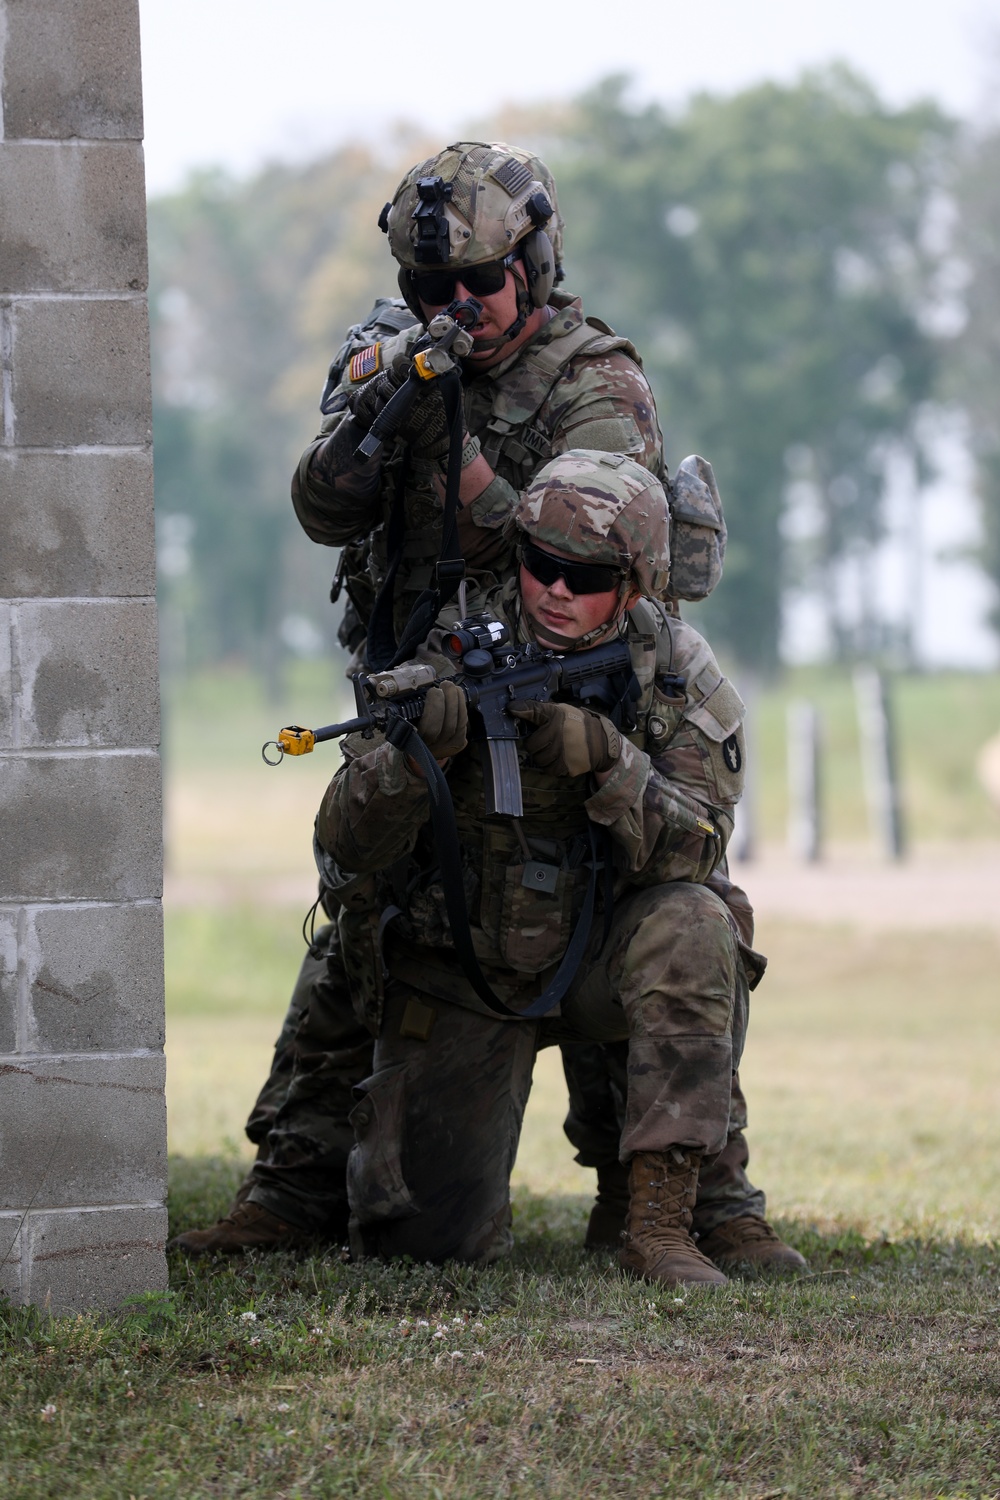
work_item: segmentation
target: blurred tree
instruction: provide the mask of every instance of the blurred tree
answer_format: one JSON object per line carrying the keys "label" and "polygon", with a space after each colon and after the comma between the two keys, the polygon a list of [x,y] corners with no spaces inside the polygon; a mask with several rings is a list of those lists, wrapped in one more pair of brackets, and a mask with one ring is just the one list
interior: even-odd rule
{"label": "blurred tree", "polygon": [[998,594],[991,621],[1000,633],[1000,132],[993,132],[970,142],[959,181],[958,198],[959,213],[958,244],[967,279],[964,295],[967,319],[956,345],[955,386],[968,420],[970,441],[975,462],[983,532],[982,563]]}
{"label": "blurred tree", "polygon": [[[302,638],[301,617],[331,640],[330,609],[323,604],[334,560],[311,545],[294,523],[288,496],[292,466],[319,423],[318,399],[327,363],[342,340],[345,325],[364,312],[378,292],[385,292],[389,259],[376,271],[370,251],[378,209],[400,173],[364,149],[346,148],[305,169],[276,167],[243,184],[214,173],[196,175],[182,192],[149,204],[156,494],[159,518],[190,517],[190,575],[184,578],[187,630],[184,657],[192,665],[230,655],[246,659],[272,682],[289,645]],[[334,293],[323,298],[325,268],[334,265]],[[168,591],[179,587],[167,568],[161,587]]]}
{"label": "blurred tree", "polygon": [[777,660],[782,592],[791,571],[782,525],[791,479],[814,516],[797,527],[808,545],[798,551],[827,593],[835,636],[844,655],[863,647],[836,612],[830,573],[852,551],[864,557],[881,536],[881,498],[891,453],[903,446],[923,465],[917,426],[921,407],[934,390],[941,349],[925,325],[941,254],[928,244],[925,227],[940,189],[952,129],[932,105],[889,111],[860,79],[839,65],[787,87],[769,83],[728,98],[699,96],[679,115],[627,105],[623,79],[609,79],[581,100],[566,153],[554,163],[566,220],[570,283],[584,292],[587,306],[636,339],[660,398],[671,461],[696,448],[713,461],[726,508],[730,534],[724,584],[706,607],[712,634],[748,664],[767,669]]}

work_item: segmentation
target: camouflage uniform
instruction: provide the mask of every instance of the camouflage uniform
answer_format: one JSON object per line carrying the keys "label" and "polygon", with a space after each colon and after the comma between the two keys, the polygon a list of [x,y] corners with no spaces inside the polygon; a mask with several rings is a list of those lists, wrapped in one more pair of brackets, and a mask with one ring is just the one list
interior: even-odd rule
{"label": "camouflage uniform", "polygon": [[[486,540],[465,548],[479,557],[479,568],[471,575],[470,606],[478,601],[475,589],[510,571],[511,547],[502,527],[518,494],[550,451],[564,451],[586,436],[591,447],[631,447],[638,461],[655,471],[663,461],[653,399],[632,346],[584,317],[578,299],[552,294],[561,309],[521,355],[468,381],[465,402],[470,433],[481,436],[498,478],[471,508]],[[249,1198],[291,1222],[333,1237],[342,1235],[346,1222],[344,1127],[319,1100],[324,1076],[330,1080],[330,1096],[345,1096],[371,1069],[345,1072],[340,1037],[350,1035],[354,1012],[344,984],[337,940],[330,934],[324,959],[305,958],[272,1071],[247,1125],[257,1143],[269,1131],[266,1159],[253,1167]],[[333,545],[354,540],[378,517],[373,548],[349,577],[353,596],[369,609],[385,565],[385,520],[395,477],[386,465],[379,512],[358,507],[311,475],[308,461],[323,435],[306,450],[292,485],[296,511],[312,538]],[[573,1045],[574,1064],[565,1068],[571,1103],[566,1129],[582,1164],[596,1166],[617,1156],[618,1117],[604,1112],[607,1085],[602,1046],[589,1042]],[[763,1196],[740,1171],[726,1177],[723,1196],[715,1190],[721,1168],[705,1168],[704,1192],[699,1192],[698,1229],[705,1234],[722,1218],[763,1211]],[[426,586],[437,551],[439,531],[426,527],[412,531],[397,590],[394,622],[399,630],[417,593]],[[427,506],[439,518],[442,502],[427,480],[414,486],[408,519],[414,527]],[[734,1116],[732,1152],[746,1165],[747,1153],[739,1115]],[[309,1081],[289,1091],[286,1069],[292,1066]],[[346,407],[323,421],[324,436],[347,417]],[[309,1011],[306,1024],[288,1022],[301,1005]],[[310,996],[313,974],[323,978]],[[413,337],[404,332],[389,347]]]}
{"label": "camouflage uniform", "polygon": [[[585,318],[580,299],[554,291],[550,300],[553,316],[528,344],[497,366],[465,377],[463,393],[469,436],[477,438],[497,478],[459,514],[460,537],[467,564],[479,583],[488,588],[508,576],[513,556],[504,531],[518,494],[546,459],[576,446],[630,454],[656,473],[662,464],[662,444],[652,395],[634,347],[597,320]],[[346,586],[366,617],[386,570],[388,518],[405,454],[401,444],[381,465],[378,488],[364,498],[340,491],[317,474],[313,459],[326,440],[351,416],[347,404],[355,387],[347,371],[340,392],[343,403],[323,420],[320,434],[304,452],[293,480],[292,499],[299,520],[312,541],[331,546],[366,545],[353,554]],[[407,540],[394,600],[395,624],[400,629],[416,596],[429,584],[440,547],[441,498],[434,483],[437,467],[409,464],[404,499]],[[398,354],[407,354],[423,330],[417,325],[384,342],[380,359],[387,367]]]}
{"label": "camouflage uniform", "polygon": [[[553,315],[528,344],[498,366],[464,375],[465,420],[497,477],[460,515],[461,545],[471,572],[470,604],[477,603],[476,584],[486,588],[509,574],[512,553],[504,529],[517,495],[548,456],[574,446],[630,453],[654,472],[662,466],[662,448],[653,399],[633,346],[595,319],[585,319],[579,300],[554,290],[548,300]],[[267,1143],[265,1160],[254,1167],[249,1197],[293,1223],[335,1236],[344,1225],[345,1119],[328,1107],[370,1070],[346,1068],[345,1057],[361,1057],[336,937],[330,932],[325,955],[305,959],[275,1056],[275,1065],[247,1125],[252,1140]],[[312,461],[325,439],[350,417],[350,400],[366,382],[363,363],[347,365],[318,437],[303,455],[293,481],[293,500],[299,519],[313,541],[346,548],[348,590],[364,619],[386,570],[387,518],[405,455],[400,445],[382,463],[377,486],[361,499],[324,481]],[[410,464],[404,498],[408,542],[395,589],[394,624],[399,631],[417,594],[428,584],[439,551],[441,506],[433,465]],[[604,1111],[608,1086],[600,1047],[590,1042],[573,1048],[574,1067],[566,1066],[571,1108],[566,1127],[584,1162],[596,1165],[617,1155],[618,1120]],[[707,1172],[704,1229],[716,1223],[719,1213],[762,1212],[762,1198],[743,1176],[730,1200],[713,1196]],[[382,340],[377,363],[384,369],[410,348],[423,329],[416,324]],[[552,235],[558,253],[561,224]],[[736,1136],[737,1152],[746,1152],[741,1136]],[[323,1078],[329,1079],[329,1093],[323,1101]]]}
{"label": "camouflage uniform", "polygon": [[[383,990],[371,963],[370,1009],[381,1020],[373,1074],[363,1087],[350,1180],[356,1248],[437,1258],[447,1254],[496,1255],[506,1249],[506,1185],[524,1105],[523,1057],[505,1058],[496,1074],[508,1087],[482,1086],[478,1054],[516,1046],[509,1033],[536,1032],[531,1044],[585,1037],[608,1043],[630,1038],[622,1158],[675,1144],[717,1155],[727,1144],[732,1076],[745,1030],[748,972],[755,979],[761,964],[743,942],[729,907],[705,884],[721,862],[742,780],[741,704],[696,632],[644,600],[631,615],[627,631],[642,692],[637,731],[623,742],[616,768],[595,793],[587,777],[555,778],[521,759],[528,850],[559,871],[551,896],[524,888],[525,858],[507,820],[485,820],[479,759],[467,751],[456,757],[448,773],[462,842],[477,954],[493,988],[516,1011],[537,995],[562,952],[586,876],[577,853],[587,818],[608,828],[614,841],[616,902],[609,940],[591,937],[589,954],[558,1014],[541,1022],[503,1022],[489,1015],[454,959],[427,825],[427,787],[390,744],[349,743],[346,764],[329,788],[316,825],[325,876],[345,901],[369,906],[373,942],[386,904],[401,900],[393,863],[413,851],[413,870],[405,884],[403,919],[391,928],[384,949],[390,980]],[[477,1140],[475,1184],[470,1208],[456,1186],[466,1181],[467,1163],[453,1158],[453,1141]],[[425,1162],[438,1190],[418,1192],[406,1175]],[[432,1059],[442,1044],[451,1062],[439,1081]],[[516,591],[508,584],[502,603],[511,612]],[[695,812],[713,832],[692,831]],[[490,1130],[483,1130],[479,1108],[490,1111]],[[679,697],[673,676],[686,682]]]}

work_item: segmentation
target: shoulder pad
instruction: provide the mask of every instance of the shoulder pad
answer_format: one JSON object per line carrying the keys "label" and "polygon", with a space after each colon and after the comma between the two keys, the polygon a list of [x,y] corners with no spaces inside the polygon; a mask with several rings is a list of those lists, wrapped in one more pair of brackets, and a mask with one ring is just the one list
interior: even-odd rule
{"label": "shoulder pad", "polygon": [[641,367],[638,355],[628,340],[610,332],[596,332],[589,318],[570,331],[553,338],[539,347],[529,344],[521,358],[497,380],[493,398],[493,424],[499,420],[508,423],[508,428],[529,422],[541,407],[555,382],[575,357],[598,355],[620,349]]}
{"label": "shoulder pad", "polygon": [[738,729],[745,715],[745,707],[737,691],[721,672],[707,641],[687,623],[670,615],[663,609],[664,632],[661,638],[661,650],[670,655],[669,671],[686,679],[686,706],[682,715],[713,741],[723,742]]}
{"label": "shoulder pad", "polygon": [[664,631],[667,612],[659,601],[643,597],[634,606],[631,612],[631,620],[639,633],[658,636]]}
{"label": "shoulder pad", "polygon": [[585,325],[597,331],[597,336],[592,336],[581,352],[589,354],[605,354],[619,350],[627,355],[642,370],[642,360],[634,344],[626,337],[616,334],[612,328],[600,319],[588,315],[585,319]]}

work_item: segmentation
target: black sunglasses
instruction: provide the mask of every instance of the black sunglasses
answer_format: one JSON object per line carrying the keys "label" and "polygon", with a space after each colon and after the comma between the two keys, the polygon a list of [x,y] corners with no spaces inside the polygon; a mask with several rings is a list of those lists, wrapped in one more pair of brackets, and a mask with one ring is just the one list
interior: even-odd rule
{"label": "black sunglasses", "polygon": [[505,284],[507,268],[518,258],[515,251],[501,260],[452,270],[419,271],[411,273],[413,287],[419,299],[428,306],[445,306],[454,300],[456,284],[460,281],[471,295],[478,298],[493,295],[501,290]]}
{"label": "black sunglasses", "polygon": [[573,595],[599,594],[617,589],[621,583],[624,575],[621,570],[606,565],[590,564],[566,560],[543,551],[530,541],[523,541],[521,549],[520,560],[532,577],[547,587],[552,586],[559,577]]}

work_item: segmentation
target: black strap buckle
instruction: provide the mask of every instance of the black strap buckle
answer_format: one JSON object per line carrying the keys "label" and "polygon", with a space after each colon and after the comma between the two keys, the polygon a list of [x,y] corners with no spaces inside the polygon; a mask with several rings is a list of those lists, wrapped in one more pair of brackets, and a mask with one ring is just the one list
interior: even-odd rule
{"label": "black strap buckle", "polygon": [[465,562],[463,558],[455,558],[439,559],[435,566],[435,581],[437,588],[443,591],[450,588],[454,591],[465,578]]}

